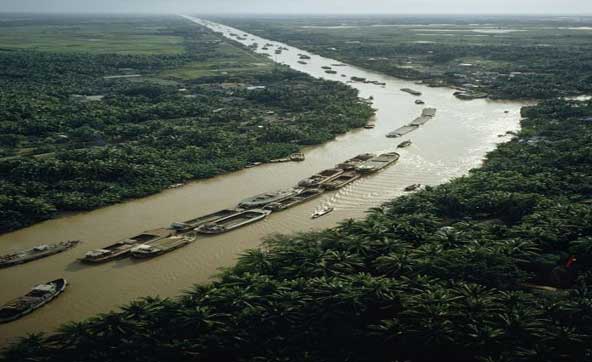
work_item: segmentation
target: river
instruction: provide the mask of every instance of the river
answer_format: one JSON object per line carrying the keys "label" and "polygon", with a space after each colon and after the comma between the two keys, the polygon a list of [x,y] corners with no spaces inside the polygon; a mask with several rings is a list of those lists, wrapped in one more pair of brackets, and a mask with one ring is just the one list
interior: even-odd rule
{"label": "river", "polygon": [[[430,88],[351,66],[333,67],[339,74],[327,75],[321,67],[339,63],[286,45],[247,34],[246,46],[254,42],[275,44],[268,51],[274,60],[316,77],[345,82],[351,75],[387,83],[385,87],[371,84],[351,83],[363,97],[374,97],[373,105],[377,109],[375,129],[355,130],[322,145],[305,149],[306,161],[299,163],[268,164],[189,184],[148,197],[40,223],[33,226],[0,236],[0,254],[40,244],[73,239],[83,240],[83,244],[64,253],[15,267],[0,270],[0,304],[23,294],[35,284],[64,276],[71,284],[62,297],[22,319],[0,326],[0,346],[16,336],[32,332],[50,331],[67,321],[80,320],[102,312],[107,312],[135,298],[150,295],[173,297],[195,284],[211,281],[220,268],[231,266],[241,252],[259,245],[265,237],[279,233],[290,233],[330,227],[345,219],[363,217],[368,209],[402,194],[405,186],[415,183],[435,185],[467,173],[469,169],[479,166],[485,154],[507,138],[497,136],[518,129],[522,104],[487,100],[461,101],[456,99],[449,88]],[[126,259],[95,266],[82,265],[76,260],[88,250],[98,248],[125,237],[234,205],[241,199],[259,193],[291,186],[301,179],[360,153],[394,150],[397,144],[406,139],[414,141],[410,147],[400,151],[401,157],[398,163],[375,175],[361,179],[340,190],[283,212],[273,214],[263,221],[226,234],[202,238],[188,246],[157,258],[141,261]],[[403,86],[419,90],[427,106],[436,107],[439,111],[434,119],[406,137],[394,139],[385,138],[385,134],[409,122],[418,116],[424,106],[414,104],[415,97],[400,91]],[[246,34],[239,30],[191,18],[195,22],[204,24],[228,37],[231,32]],[[311,221],[310,214],[322,205],[335,207],[335,212]],[[298,63],[298,53],[310,55],[307,65]],[[273,53],[277,45],[289,48],[280,54]]]}

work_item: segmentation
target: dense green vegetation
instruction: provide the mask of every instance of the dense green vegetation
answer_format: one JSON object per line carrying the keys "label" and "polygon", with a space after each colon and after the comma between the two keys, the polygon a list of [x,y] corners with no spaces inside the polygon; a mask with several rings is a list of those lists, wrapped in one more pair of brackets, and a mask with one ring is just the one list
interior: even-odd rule
{"label": "dense green vegetation", "polygon": [[[592,103],[552,100],[523,110],[523,128],[518,136],[489,154],[483,167],[449,183],[392,201],[372,211],[364,221],[348,221],[333,230],[272,238],[262,249],[248,252],[216,282],[207,286],[197,286],[177,300],[151,298],[135,301],[119,310],[79,323],[67,324],[52,336],[33,335],[25,338],[5,351],[4,361],[331,361],[591,361],[592,350]],[[553,287],[539,291],[535,285]]]}
{"label": "dense green vegetation", "polygon": [[[592,361],[592,101],[549,99],[523,110],[522,131],[510,141],[489,154],[483,166],[452,182],[397,199],[371,211],[364,221],[347,221],[331,230],[270,238],[260,250],[252,250],[243,255],[236,266],[224,272],[219,280],[209,285],[197,286],[177,299],[145,298],[83,322],[66,324],[53,335],[29,335],[3,351],[2,360],[7,362],[150,361],[398,361],[521,362]],[[268,84],[266,90],[250,91],[232,88],[241,102],[272,102],[272,109],[281,114],[280,108],[303,109],[292,97],[282,97],[274,73],[254,75],[249,84]],[[203,80],[189,85],[191,93],[223,91]],[[574,82],[565,82],[555,89],[572,94]],[[318,86],[335,87],[349,95],[350,90],[323,81]],[[501,92],[502,97],[513,97],[514,89]],[[302,83],[302,75],[287,73]],[[542,98],[556,93],[538,92]],[[283,135],[277,130],[265,137]],[[127,147],[134,147],[134,142],[122,142]],[[104,152],[98,144],[93,152]],[[143,146],[147,140],[135,140]],[[547,90],[557,85],[545,84]]]}
{"label": "dense green vegetation", "polygon": [[[249,163],[287,156],[304,145],[322,143],[352,128],[363,126],[374,111],[367,105],[359,102],[355,90],[338,83],[318,80],[282,67],[274,67],[271,62],[227,41],[210,31],[180,18],[138,18],[125,25],[126,19],[83,18],[31,19],[0,23],[0,213],[0,232],[23,227],[65,211],[89,210],[123,200],[155,193],[173,184],[193,179],[210,177],[242,168]],[[10,40],[27,33],[45,35],[36,39],[33,49],[12,49]],[[102,29],[105,40],[100,52],[80,40],[98,36]],[[136,36],[149,37],[154,48],[148,47]],[[170,38],[180,51],[170,51]],[[55,45],[56,52],[39,51],[34,49],[53,49]],[[67,52],[60,45],[68,40]]]}
{"label": "dense green vegetation", "polygon": [[493,98],[517,99],[522,98],[548,98],[592,93],[592,18],[541,19],[530,17],[477,17],[465,18],[443,17],[386,17],[337,17],[301,18],[297,17],[275,18],[216,18],[215,20],[261,36],[284,42],[326,56],[402,78],[424,81],[436,85],[451,85],[467,90],[487,93]]}

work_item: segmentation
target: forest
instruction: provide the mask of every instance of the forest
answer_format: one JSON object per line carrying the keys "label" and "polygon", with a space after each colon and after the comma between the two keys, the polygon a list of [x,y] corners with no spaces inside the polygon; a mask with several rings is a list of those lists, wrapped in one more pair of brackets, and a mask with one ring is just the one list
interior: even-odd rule
{"label": "forest", "polygon": [[52,335],[35,334],[23,338],[3,351],[3,361],[71,362],[76,361],[418,361],[483,361],[591,361],[592,353],[592,101],[552,100],[523,109],[522,130],[510,141],[488,154],[483,166],[451,182],[391,201],[371,211],[365,220],[349,220],[330,230],[269,238],[263,247],[243,254],[235,267],[225,270],[213,284],[197,286],[175,300],[150,297],[131,302],[119,310],[65,325]]}
{"label": "forest", "polygon": [[357,17],[335,16],[306,19],[299,17],[266,18],[258,17],[213,17],[212,19],[270,39],[285,42],[308,51],[404,79],[421,81],[434,86],[451,86],[474,93],[487,95],[495,99],[547,99],[562,96],[588,95],[592,93],[592,43],[591,18],[582,17],[576,21],[568,18],[508,17],[417,17],[407,16]]}
{"label": "forest", "polygon": [[[359,101],[357,91],[340,83],[319,80],[272,63],[206,29],[179,18],[137,18],[132,26],[124,25],[127,19],[58,19],[62,25],[55,29],[47,19],[0,24],[0,181],[0,232],[10,231],[71,211],[83,211],[159,192],[173,184],[214,176],[241,169],[251,162],[263,162],[286,156],[305,145],[323,143],[348,130],[365,125],[374,112],[367,104]],[[26,34],[40,42],[34,49],[22,49],[11,41],[10,34]],[[104,40],[103,47],[90,46],[80,38]],[[58,44],[68,50],[47,51],[51,44]],[[145,43],[136,48],[139,39],[152,45],[148,50]]]}

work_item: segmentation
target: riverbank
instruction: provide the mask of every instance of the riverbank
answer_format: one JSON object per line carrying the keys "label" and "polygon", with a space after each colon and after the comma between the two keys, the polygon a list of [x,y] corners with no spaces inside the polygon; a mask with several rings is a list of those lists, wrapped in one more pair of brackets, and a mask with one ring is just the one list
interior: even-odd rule
{"label": "riverbank", "polygon": [[[177,17],[135,19],[134,23],[150,27],[150,41],[155,44],[174,40],[177,46],[172,49],[147,50],[133,41],[136,28],[119,20],[79,16],[63,20],[71,26],[69,33],[34,16],[30,21],[35,25],[16,26],[21,32],[14,32],[12,24],[0,39],[0,46],[12,47],[8,39],[25,33],[50,48],[56,42],[72,42],[67,51],[45,52],[32,48],[0,50],[0,60],[3,64],[0,128],[0,233],[20,228],[73,211],[86,211],[153,194],[191,180],[208,178],[239,170],[249,165],[284,158],[308,145],[322,144],[353,129],[363,127],[374,112],[368,104],[360,101],[356,90],[340,83],[323,81],[278,65],[243,46],[229,41],[204,28]],[[101,50],[78,43],[78,38],[101,32],[110,37],[115,31],[129,47],[129,52],[122,52],[119,44],[105,43]],[[40,36],[39,27],[44,27],[44,37]]]}
{"label": "riverbank", "polygon": [[[388,16],[380,17],[368,17],[337,16],[329,18],[315,18],[283,17],[271,18],[253,17],[235,18],[219,16],[210,19],[278,41],[285,42],[308,51],[379,72],[408,80],[420,81],[433,86],[448,86],[460,89],[462,97],[470,98],[488,96],[493,99],[520,99],[524,100],[543,99],[590,94],[591,88],[590,54],[592,50],[592,32],[583,32],[571,27],[580,21],[573,18],[538,19],[534,18],[489,18],[484,24],[468,24],[465,18],[450,16],[445,19],[445,24],[439,24],[444,19]],[[580,19],[587,23],[591,19]]]}
{"label": "riverbank", "polygon": [[[115,309],[131,300],[150,295],[173,297],[197,283],[210,283],[220,268],[233,267],[238,256],[249,249],[258,247],[265,238],[279,233],[288,234],[334,227],[344,220],[365,218],[368,210],[403,194],[405,187],[412,184],[437,185],[466,174],[470,169],[480,165],[485,154],[494,149],[496,144],[507,141],[510,137],[497,137],[507,131],[518,131],[521,103],[480,100],[466,103],[453,98],[451,89],[429,88],[350,66],[343,66],[341,72],[386,83],[385,87],[372,84],[352,83],[362,98],[374,97],[372,106],[377,109],[374,129],[352,131],[322,145],[304,148],[306,161],[259,166],[195,182],[151,196],[39,224],[0,236],[0,253],[37,245],[42,241],[51,242],[80,238],[84,242],[78,249],[30,264],[3,270],[3,287],[0,291],[0,300],[8,300],[25,292],[28,287],[38,283],[40,274],[68,279],[72,287],[59,300],[27,317],[2,327],[2,343],[30,332],[53,331],[64,322],[80,320]],[[335,193],[295,207],[239,231],[200,240],[180,250],[153,260],[137,262],[128,259],[91,267],[72,262],[86,250],[98,248],[131,235],[233,206],[235,202],[259,193],[285,188],[308,176],[361,153],[394,151],[400,142],[384,137],[387,133],[415,119],[423,107],[415,105],[411,96],[399,90],[407,87],[421,90],[427,106],[438,108],[438,116],[412,135],[413,145],[399,152],[402,156],[398,164],[381,173],[358,181]],[[339,62],[312,54],[310,65],[299,64],[297,54],[305,51],[282,45],[290,49],[273,59],[312,76],[341,81],[348,80],[338,75],[327,75],[322,68]],[[334,212],[313,221],[309,216],[320,206],[334,207]],[[270,42],[260,38],[259,44]]]}
{"label": "riverbank", "polygon": [[[372,210],[364,220],[346,222],[333,229],[272,238],[261,249],[246,251],[236,266],[225,271],[220,280],[206,286],[198,286],[175,300],[153,298],[137,301],[117,311],[65,328],[50,341],[39,337],[25,339],[4,354],[8,362],[43,356],[48,362],[90,360],[97,355],[123,360],[128,356],[154,362],[165,356],[176,360],[193,359],[196,353],[208,360],[236,360],[267,359],[341,361],[348,359],[372,361],[411,360],[415,361],[448,360],[470,361],[491,359],[521,360],[526,349],[546,361],[586,359],[592,340],[589,306],[592,263],[592,204],[590,143],[592,139],[591,102],[549,101],[523,110],[522,132],[487,155],[483,168],[475,169],[469,175],[406,197],[398,198]],[[565,293],[551,293],[528,288],[531,284],[571,289]],[[425,338],[436,335],[427,345]]]}

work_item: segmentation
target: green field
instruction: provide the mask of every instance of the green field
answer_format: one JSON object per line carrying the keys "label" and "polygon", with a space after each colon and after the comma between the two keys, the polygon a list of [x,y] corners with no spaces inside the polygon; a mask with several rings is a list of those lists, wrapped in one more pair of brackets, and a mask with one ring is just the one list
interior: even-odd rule
{"label": "green field", "polygon": [[273,63],[265,58],[231,43],[226,42],[221,44],[217,47],[215,56],[205,61],[194,61],[174,69],[168,70],[161,74],[162,77],[178,79],[193,79],[207,76],[228,75],[243,73],[258,73],[268,71],[272,68]]}
{"label": "green field", "polygon": [[493,98],[520,99],[547,98],[561,96],[573,96],[592,93],[592,19],[540,19],[532,17],[501,18],[495,17],[468,19],[460,17],[419,18],[386,16],[370,18],[343,17],[279,18],[216,18],[212,19],[254,34],[280,41],[329,57],[405,79],[420,80],[439,85],[445,84],[489,94]]}
{"label": "green field", "polygon": [[183,38],[179,36],[167,35],[164,28],[156,27],[143,27],[132,24],[114,24],[105,23],[99,24],[47,25],[25,25],[6,27],[0,27],[0,49],[24,49],[55,52],[87,52],[97,54],[178,54],[183,52]]}

